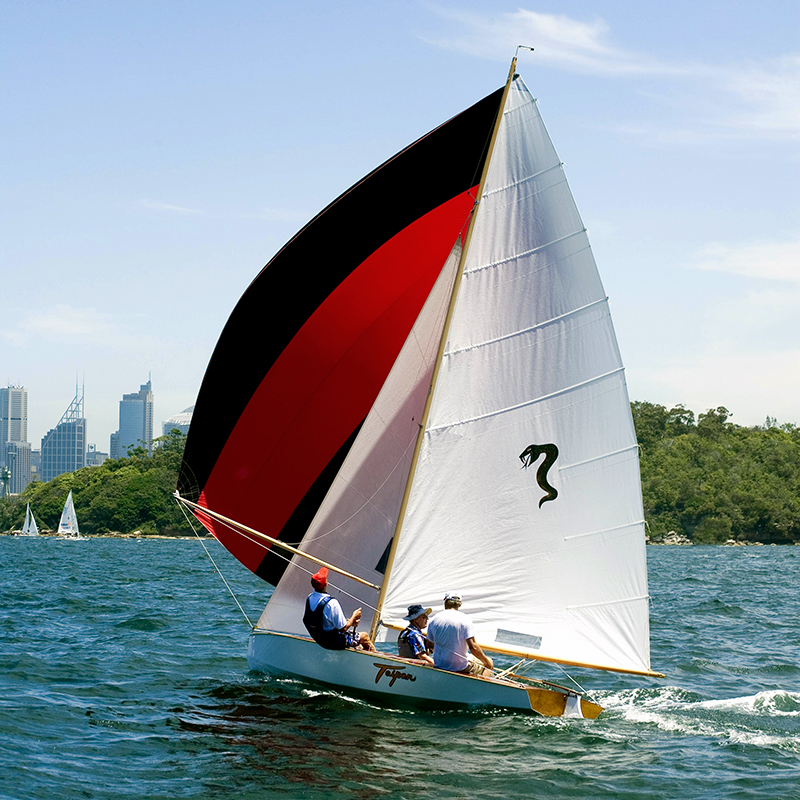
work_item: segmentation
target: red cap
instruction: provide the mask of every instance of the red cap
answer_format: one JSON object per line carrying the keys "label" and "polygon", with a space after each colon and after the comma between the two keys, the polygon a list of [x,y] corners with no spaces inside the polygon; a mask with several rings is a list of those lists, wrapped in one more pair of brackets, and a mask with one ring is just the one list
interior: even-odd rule
{"label": "red cap", "polygon": [[322,566],[311,578],[312,583],[317,584],[324,586],[327,582],[328,572],[328,568]]}

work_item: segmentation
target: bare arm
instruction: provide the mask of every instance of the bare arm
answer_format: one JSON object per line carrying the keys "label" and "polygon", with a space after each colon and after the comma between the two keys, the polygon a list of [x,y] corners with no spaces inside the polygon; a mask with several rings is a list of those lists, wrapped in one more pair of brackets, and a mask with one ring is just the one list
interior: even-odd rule
{"label": "bare arm", "polygon": [[493,669],[493,661],[490,657],[486,655],[480,646],[476,641],[474,637],[470,637],[466,641],[469,649],[473,656],[486,666],[489,670]]}
{"label": "bare arm", "polygon": [[362,613],[362,608],[357,608],[353,613],[349,619],[347,619],[343,630],[348,630],[348,629],[357,627],[361,619]]}

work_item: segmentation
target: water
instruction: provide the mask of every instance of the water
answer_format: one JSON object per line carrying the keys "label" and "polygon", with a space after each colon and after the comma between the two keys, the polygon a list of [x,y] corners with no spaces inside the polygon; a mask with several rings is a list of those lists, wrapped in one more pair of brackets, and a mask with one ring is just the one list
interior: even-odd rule
{"label": "water", "polygon": [[[196,541],[94,539],[78,542],[0,537],[0,632],[0,797],[22,800],[37,798],[149,798],[532,798],[800,798],[800,629],[796,591],[800,581],[800,547],[649,547],[653,666],[669,675],[662,681],[574,671],[574,676],[608,710],[595,722],[552,720],[488,710],[427,712],[391,709],[299,682],[249,673],[244,656],[249,628]],[[213,544],[213,553],[252,620],[260,613],[268,589]],[[564,682],[561,672],[541,673]]]}

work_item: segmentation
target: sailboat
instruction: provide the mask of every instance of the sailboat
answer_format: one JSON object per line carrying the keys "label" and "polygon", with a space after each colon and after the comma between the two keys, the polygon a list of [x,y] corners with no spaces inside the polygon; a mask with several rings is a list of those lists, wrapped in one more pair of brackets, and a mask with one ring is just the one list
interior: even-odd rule
{"label": "sailboat", "polygon": [[68,538],[72,539],[81,538],[76,514],[73,501],[72,491],[70,490],[63,508],[58,528],[58,533],[60,538]]}
{"label": "sailboat", "polygon": [[30,508],[30,504],[27,503],[26,514],[22,530],[19,535],[26,536],[39,537],[39,532],[38,527],[33,514]]}
{"label": "sailboat", "polygon": [[[239,561],[276,588],[248,640],[250,668],[284,673],[393,702],[496,706],[552,716],[596,717],[602,708],[571,688],[523,677],[535,661],[663,678],[650,668],[648,589],[638,451],[623,370],[607,302],[580,216],[533,96],[517,73],[515,56],[506,85],[396,154],[329,205],[278,252],[241,297],[219,339],[199,393],[175,495]],[[482,649],[518,662],[490,680],[446,671],[392,654],[410,604],[440,609],[446,592],[458,589]],[[329,589],[348,613],[357,606],[372,612],[371,636],[381,652],[324,650],[308,637],[302,619],[310,576],[321,564],[330,568]],[[257,343],[242,361],[242,342]]]}

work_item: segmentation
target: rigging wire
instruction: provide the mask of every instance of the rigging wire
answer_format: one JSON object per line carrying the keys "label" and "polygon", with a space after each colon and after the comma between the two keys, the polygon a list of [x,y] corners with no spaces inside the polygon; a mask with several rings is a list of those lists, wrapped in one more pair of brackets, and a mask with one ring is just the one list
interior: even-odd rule
{"label": "rigging wire", "polygon": [[190,518],[185,506],[181,503],[179,503],[185,517],[197,539],[201,544],[205,552],[212,564],[215,570],[222,580],[238,607],[245,619],[248,625],[252,629],[255,627],[249,618],[230,585],[215,562],[204,541],[196,529],[194,523],[194,519]]}
{"label": "rigging wire", "polygon": [[[273,555],[286,561],[289,566],[299,569],[307,574],[309,577],[314,574],[313,572],[299,563],[294,563],[291,556],[287,555],[281,551],[280,547],[270,547],[264,542],[254,537],[249,536],[246,532],[239,529],[235,526],[221,520],[216,520],[216,523],[228,529],[233,533],[243,537],[252,543],[257,545],[263,549],[272,553]],[[356,596],[329,580],[328,582],[331,587],[366,607],[374,611],[375,607],[365,600]],[[194,515],[190,514],[182,503],[179,502],[183,511],[184,515],[201,543],[204,542],[195,529],[192,519]],[[203,547],[228,588],[238,605],[239,603],[230,587],[222,574],[213,562],[213,559],[204,544]]]}

